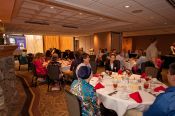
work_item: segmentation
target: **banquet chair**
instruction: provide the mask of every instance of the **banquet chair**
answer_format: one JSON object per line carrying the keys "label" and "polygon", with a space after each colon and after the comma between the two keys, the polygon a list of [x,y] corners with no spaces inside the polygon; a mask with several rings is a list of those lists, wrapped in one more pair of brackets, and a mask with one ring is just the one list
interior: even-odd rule
{"label": "banquet chair", "polygon": [[80,101],[77,96],[73,95],[73,94],[66,90],[65,89],[65,93],[67,105],[69,114],[69,116],[81,116],[81,106]]}
{"label": "banquet chair", "polygon": [[36,67],[32,62],[31,66],[32,64],[32,70],[33,74],[32,79],[32,86],[36,87],[38,82],[38,78],[40,77],[41,78],[46,78],[47,76],[47,74],[43,75],[41,74],[37,74],[36,69]]}
{"label": "banquet chair", "polygon": [[152,76],[152,78],[157,78],[158,73],[158,69],[154,67],[146,67],[145,69],[145,73],[148,75]]}
{"label": "banquet chair", "polygon": [[48,76],[48,93],[50,90],[50,84],[55,83],[53,82],[58,81],[60,88],[61,91],[61,88],[65,86],[62,86],[62,82],[64,82],[64,75],[63,77],[62,73],[60,69],[60,66],[56,64],[50,64],[47,66]]}

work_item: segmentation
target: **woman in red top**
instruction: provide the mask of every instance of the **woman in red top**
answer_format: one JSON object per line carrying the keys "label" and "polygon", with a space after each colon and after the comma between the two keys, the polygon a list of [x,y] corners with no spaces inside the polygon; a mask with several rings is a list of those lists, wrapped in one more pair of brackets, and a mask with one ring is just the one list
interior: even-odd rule
{"label": "woman in red top", "polygon": [[36,73],[40,75],[45,75],[47,73],[46,68],[43,64],[45,62],[44,55],[41,53],[37,53],[34,58],[33,63],[35,65],[36,69]]}

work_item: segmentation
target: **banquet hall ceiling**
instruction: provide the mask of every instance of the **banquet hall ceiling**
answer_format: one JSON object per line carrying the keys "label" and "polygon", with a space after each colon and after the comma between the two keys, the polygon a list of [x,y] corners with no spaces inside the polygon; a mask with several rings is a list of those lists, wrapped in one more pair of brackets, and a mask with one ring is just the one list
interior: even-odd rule
{"label": "banquet hall ceiling", "polygon": [[[51,34],[72,34],[76,35],[81,34],[88,34],[96,32],[110,31],[121,32],[125,32],[126,37],[128,35],[148,34],[155,33],[153,34],[170,33],[175,33],[175,8],[168,3],[167,0],[16,0],[14,6],[13,11],[10,22],[5,22],[5,28],[8,33],[16,33]],[[7,0],[3,0],[4,3]],[[130,6],[127,9],[126,6]]]}

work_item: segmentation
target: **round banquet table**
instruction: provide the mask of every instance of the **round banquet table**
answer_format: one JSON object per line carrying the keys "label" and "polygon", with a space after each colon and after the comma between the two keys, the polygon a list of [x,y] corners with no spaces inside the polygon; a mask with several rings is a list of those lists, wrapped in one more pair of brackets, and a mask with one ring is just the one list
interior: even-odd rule
{"label": "round banquet table", "polygon": [[[145,91],[143,90],[145,89],[139,90],[127,91],[127,92],[122,90],[122,88],[118,87],[117,86],[116,94],[111,95],[111,96],[107,94],[114,92],[115,91],[113,87],[113,81],[114,79],[107,75],[104,75],[102,81],[100,83],[106,87],[99,89],[96,90],[97,94],[98,97],[106,108],[114,110],[118,115],[119,116],[123,116],[127,110],[135,108],[136,109],[140,111],[144,111],[148,109],[150,105],[154,102],[155,98],[154,94],[149,93]],[[138,103],[134,100],[132,98],[128,97],[128,99],[122,99],[122,94],[126,94],[126,92],[129,96],[129,94],[134,92],[137,91],[139,92],[142,99],[142,103]],[[90,81],[90,83],[93,87],[94,86],[99,82],[99,79],[96,77],[92,77]],[[136,75],[134,74],[129,78],[140,78],[140,75]],[[157,86],[163,85],[162,83],[158,83]]]}

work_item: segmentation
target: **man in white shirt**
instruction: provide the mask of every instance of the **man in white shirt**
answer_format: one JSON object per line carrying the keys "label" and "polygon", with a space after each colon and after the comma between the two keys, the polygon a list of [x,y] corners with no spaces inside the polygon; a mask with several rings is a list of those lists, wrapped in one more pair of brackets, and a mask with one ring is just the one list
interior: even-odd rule
{"label": "man in white shirt", "polygon": [[154,40],[148,47],[146,51],[146,56],[148,60],[153,61],[154,65],[155,63],[155,61],[158,56],[158,50],[156,46],[157,44],[157,40]]}

